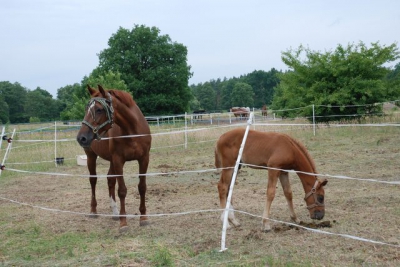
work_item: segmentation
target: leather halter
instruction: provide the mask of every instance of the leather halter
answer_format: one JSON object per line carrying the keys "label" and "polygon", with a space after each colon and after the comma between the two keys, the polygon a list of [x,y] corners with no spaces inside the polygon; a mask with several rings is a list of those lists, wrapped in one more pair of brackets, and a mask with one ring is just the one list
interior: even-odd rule
{"label": "leather halter", "polygon": [[86,125],[92,130],[94,134],[96,139],[100,141],[101,137],[99,134],[99,130],[109,124],[110,124],[112,128],[113,124],[113,118],[114,110],[112,104],[112,99],[110,94],[108,92],[109,99],[98,97],[91,98],[86,108],[91,115],[93,119],[94,122],[95,120],[95,112],[92,112],[90,109],[93,104],[94,107],[95,102],[97,102],[102,105],[106,112],[107,120],[100,125],[96,127],[95,127],[87,121],[84,119],[81,123]]}
{"label": "leather halter", "polygon": [[315,183],[310,192],[306,194],[304,200],[305,200],[312,195],[313,195],[314,199],[314,203],[306,207],[309,209],[309,210],[318,206],[319,206],[323,207],[324,205],[325,204],[321,203],[317,200],[316,190],[319,180],[318,182],[318,178]]}

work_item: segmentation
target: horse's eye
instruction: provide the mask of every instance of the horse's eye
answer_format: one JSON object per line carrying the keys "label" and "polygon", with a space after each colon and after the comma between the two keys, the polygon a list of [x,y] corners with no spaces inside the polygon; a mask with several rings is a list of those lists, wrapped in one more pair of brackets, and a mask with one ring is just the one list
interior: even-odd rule
{"label": "horse's eye", "polygon": [[97,108],[96,110],[96,114],[101,114],[103,111],[103,109],[101,108]]}
{"label": "horse's eye", "polygon": [[324,196],[322,195],[317,195],[317,201],[320,203],[324,203]]}

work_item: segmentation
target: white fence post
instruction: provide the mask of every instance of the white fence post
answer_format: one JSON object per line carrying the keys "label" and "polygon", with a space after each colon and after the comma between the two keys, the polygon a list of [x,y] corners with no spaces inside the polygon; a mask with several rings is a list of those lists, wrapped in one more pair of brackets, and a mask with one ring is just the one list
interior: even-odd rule
{"label": "white fence post", "polygon": [[187,118],[187,112],[185,112],[185,137],[184,135],[185,139],[185,149],[187,149],[188,138],[187,135],[188,134],[187,127],[187,121],[186,116]]}
{"label": "white fence post", "polygon": [[2,143],[3,139],[2,141],[4,135],[5,129],[4,125],[2,128],[2,132],[0,136],[1,140],[0,141],[0,151],[1,149]]}
{"label": "white fence post", "polygon": [[226,237],[226,232],[228,224],[228,217],[229,211],[231,204],[231,200],[234,186],[241,158],[246,141],[248,133],[250,126],[252,123],[254,114],[252,112],[247,122],[247,126],[246,129],[241,145],[237,159],[234,169],[228,195],[227,200],[226,206],[224,211],[223,224],[221,240],[221,248],[220,252],[224,251],[227,249],[225,245]]}
{"label": "white fence post", "polygon": [[[1,166],[4,166],[4,164],[6,160],[7,157],[12,145],[12,140],[14,136],[16,130],[14,129],[10,140],[8,144],[7,148],[2,161]],[[2,170],[0,167],[0,175],[1,177]]]}
{"label": "white fence post", "polygon": [[314,137],[316,135],[315,120],[315,106],[313,103],[312,107],[313,111],[313,131]]}
{"label": "white fence post", "polygon": [[55,166],[58,167],[57,160],[57,123],[55,120],[54,126],[55,130],[54,135],[54,158]]}

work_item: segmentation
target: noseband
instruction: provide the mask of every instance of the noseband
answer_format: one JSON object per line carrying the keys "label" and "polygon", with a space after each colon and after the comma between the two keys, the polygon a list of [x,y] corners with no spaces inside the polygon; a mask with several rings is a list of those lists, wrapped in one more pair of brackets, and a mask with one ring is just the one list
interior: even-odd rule
{"label": "noseband", "polygon": [[84,119],[81,123],[86,125],[92,130],[94,134],[96,139],[100,141],[101,137],[99,134],[99,130],[109,124],[113,127],[113,118],[114,110],[112,104],[112,99],[110,94],[108,93],[109,99],[98,97],[91,98],[86,108],[91,115],[94,122],[96,120],[95,115],[96,115],[95,111],[91,111],[91,107],[95,105],[95,101],[102,105],[104,109],[106,112],[107,120],[99,126],[95,127],[89,122]]}
{"label": "noseband", "polygon": [[309,193],[307,193],[304,199],[305,200],[312,195],[314,198],[314,203],[306,207],[309,209],[309,210],[318,206],[319,206],[323,207],[324,205],[325,204],[321,203],[317,200],[316,189],[319,181],[317,179],[314,185]]}

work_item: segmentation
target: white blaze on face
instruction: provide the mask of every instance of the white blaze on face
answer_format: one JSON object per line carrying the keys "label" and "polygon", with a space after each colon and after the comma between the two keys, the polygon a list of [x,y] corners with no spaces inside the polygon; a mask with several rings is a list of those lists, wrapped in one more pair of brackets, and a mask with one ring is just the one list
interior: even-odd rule
{"label": "white blaze on face", "polygon": [[119,214],[116,202],[114,201],[112,197],[110,197],[110,206],[112,210],[113,215],[119,215]]}
{"label": "white blaze on face", "polygon": [[87,113],[87,114],[91,113],[91,109],[95,106],[95,101],[93,101],[89,107]]}

